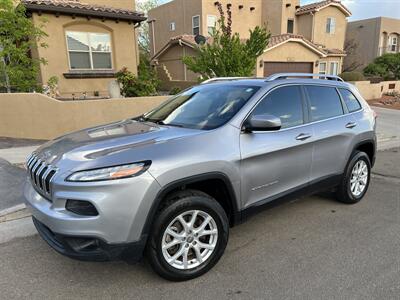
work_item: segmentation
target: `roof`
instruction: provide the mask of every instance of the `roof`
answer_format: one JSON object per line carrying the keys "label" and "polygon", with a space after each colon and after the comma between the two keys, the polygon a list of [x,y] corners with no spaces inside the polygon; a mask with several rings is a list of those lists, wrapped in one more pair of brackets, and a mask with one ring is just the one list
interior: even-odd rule
{"label": "roof", "polygon": [[[322,57],[333,56],[346,56],[346,52],[340,49],[336,49],[326,48],[322,45],[311,42],[301,35],[289,34],[283,34],[279,35],[275,35],[271,36],[270,40],[265,52],[269,51],[285,43],[290,42],[299,42],[313,51],[317,53]],[[194,35],[180,35],[171,38],[167,44],[153,56],[152,60],[156,59],[169,49],[173,45],[178,44],[187,46],[194,49],[197,45]],[[207,42],[211,42],[211,38],[208,38]]]}
{"label": "roof", "polygon": [[329,6],[335,6],[337,7],[345,13],[348,17],[352,15],[352,14],[348,8],[342,4],[340,0],[324,0],[326,1],[322,1],[302,6],[297,10],[296,15],[300,15],[305,14],[316,12]]}
{"label": "roof", "polygon": [[64,14],[80,16],[106,18],[136,22],[140,22],[146,20],[143,13],[131,10],[112,7],[113,6],[108,6],[89,4],[79,0],[21,0],[21,2],[29,12],[43,12]]}
{"label": "roof", "polygon": [[328,56],[346,56],[346,51],[338,49],[330,48],[325,48],[324,51],[327,52]]}
{"label": "roof", "polygon": [[[195,36],[193,35],[183,34],[185,35],[179,35],[171,38],[165,46],[155,54],[152,58],[152,60],[156,59],[159,57],[173,45],[177,44],[184,45],[185,45],[191,48],[196,48],[197,44],[195,40]],[[207,41],[208,42],[212,39],[208,38]]]}
{"label": "roof", "polygon": [[269,51],[285,43],[293,41],[295,42],[299,42],[301,43],[315,52],[325,57],[327,54],[324,50],[324,49],[313,43],[301,35],[289,34],[283,34],[281,35],[275,35],[271,36],[269,44],[265,52]]}
{"label": "roof", "polygon": [[185,42],[194,46],[197,44],[195,40],[195,36],[193,35],[189,35],[185,34],[187,35],[181,35],[173,37],[170,40],[170,42],[177,42],[181,41]]}

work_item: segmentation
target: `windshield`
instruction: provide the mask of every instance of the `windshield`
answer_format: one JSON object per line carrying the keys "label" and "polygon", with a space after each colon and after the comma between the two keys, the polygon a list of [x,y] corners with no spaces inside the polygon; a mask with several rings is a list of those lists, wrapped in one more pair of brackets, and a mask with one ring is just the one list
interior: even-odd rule
{"label": "windshield", "polygon": [[160,124],[174,126],[197,129],[208,130],[217,128],[228,122],[243,106],[260,88],[256,86],[238,86],[205,85],[192,88],[174,97],[159,107],[140,117],[144,121],[148,121]]}

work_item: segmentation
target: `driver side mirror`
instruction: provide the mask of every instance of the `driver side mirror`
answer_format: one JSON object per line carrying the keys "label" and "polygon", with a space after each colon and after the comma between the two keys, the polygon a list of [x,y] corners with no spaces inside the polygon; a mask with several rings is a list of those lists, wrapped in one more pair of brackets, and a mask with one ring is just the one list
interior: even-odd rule
{"label": "driver side mirror", "polygon": [[275,131],[281,129],[282,125],[281,120],[280,118],[273,115],[264,114],[262,115],[251,115],[245,122],[243,126],[243,128],[244,132],[265,131]]}

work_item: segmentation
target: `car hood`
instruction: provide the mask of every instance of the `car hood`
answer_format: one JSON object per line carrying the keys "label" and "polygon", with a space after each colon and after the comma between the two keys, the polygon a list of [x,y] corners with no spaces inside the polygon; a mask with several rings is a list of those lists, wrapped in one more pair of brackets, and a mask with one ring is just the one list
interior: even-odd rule
{"label": "car hood", "polygon": [[133,120],[125,120],[118,122],[87,129],[68,134],[46,143],[39,148],[36,152],[38,156],[48,164],[68,170],[88,169],[134,162],[138,161],[151,160],[150,154],[148,148],[160,143],[165,143],[172,140],[185,138],[193,135],[200,134],[202,130],[197,130],[182,128],[159,125],[148,122],[140,122]]}

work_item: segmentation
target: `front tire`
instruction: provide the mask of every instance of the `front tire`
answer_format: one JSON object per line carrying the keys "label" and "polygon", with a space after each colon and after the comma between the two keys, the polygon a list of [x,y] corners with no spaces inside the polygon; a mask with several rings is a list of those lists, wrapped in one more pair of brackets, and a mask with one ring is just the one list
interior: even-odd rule
{"label": "front tire", "polygon": [[357,203],[362,200],[366,193],[368,189],[370,181],[371,171],[371,163],[369,158],[367,154],[361,151],[357,151],[353,153],[353,154],[348,164],[346,169],[345,174],[338,188],[336,197],[338,201],[348,204],[353,204]]}
{"label": "front tire", "polygon": [[147,256],[152,267],[159,275],[166,279],[174,281],[182,281],[192,279],[202,275],[211,269],[219,260],[223,254],[228,241],[229,231],[229,223],[225,211],[217,201],[203,192],[191,190],[186,190],[174,194],[166,200],[165,204],[156,217],[152,230],[147,250]]}

